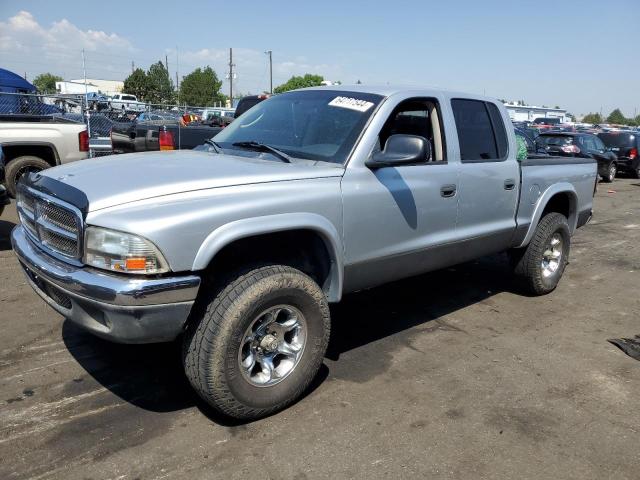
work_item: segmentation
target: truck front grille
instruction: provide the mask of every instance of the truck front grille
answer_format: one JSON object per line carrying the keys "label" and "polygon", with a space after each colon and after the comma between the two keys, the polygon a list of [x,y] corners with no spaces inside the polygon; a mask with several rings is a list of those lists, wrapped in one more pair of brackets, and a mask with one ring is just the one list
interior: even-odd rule
{"label": "truck front grille", "polygon": [[72,206],[34,190],[22,186],[18,191],[17,200],[17,209],[20,220],[32,241],[52,253],[71,259],[79,260],[81,256],[82,232],[82,220],[78,211]]}

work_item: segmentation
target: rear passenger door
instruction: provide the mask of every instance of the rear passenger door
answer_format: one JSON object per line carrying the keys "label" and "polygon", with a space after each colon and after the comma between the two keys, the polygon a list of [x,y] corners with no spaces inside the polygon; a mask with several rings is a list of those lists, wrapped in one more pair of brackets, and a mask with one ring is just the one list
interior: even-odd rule
{"label": "rear passenger door", "polygon": [[496,105],[490,102],[470,99],[452,99],[451,104],[455,121],[461,158],[457,234],[458,238],[465,243],[469,256],[477,256],[500,251],[509,247],[516,224],[515,218],[519,193],[519,166],[514,154],[509,155],[509,143],[504,118]]}

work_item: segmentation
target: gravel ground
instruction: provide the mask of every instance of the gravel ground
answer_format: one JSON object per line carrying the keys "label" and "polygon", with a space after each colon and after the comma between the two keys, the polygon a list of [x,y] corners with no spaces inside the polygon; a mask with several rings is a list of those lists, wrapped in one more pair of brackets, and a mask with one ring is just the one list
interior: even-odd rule
{"label": "gravel ground", "polygon": [[607,342],[607,338],[640,335],[640,180],[618,179],[612,186],[602,185],[597,195],[594,220],[574,236],[570,264],[558,289],[546,297],[525,297],[512,287],[505,256],[496,256],[350,296],[332,310],[335,331],[326,361],[310,393],[291,408],[270,418],[247,424],[231,423],[208,410],[192,393],[182,373],[177,345],[124,346],[107,343],[83,332],[46,307],[26,283],[6,238],[16,220],[14,207],[7,208],[0,221],[0,478],[129,479],[191,478],[371,478],[386,477],[526,479],[553,478],[636,479],[640,477],[640,414],[640,364]]}

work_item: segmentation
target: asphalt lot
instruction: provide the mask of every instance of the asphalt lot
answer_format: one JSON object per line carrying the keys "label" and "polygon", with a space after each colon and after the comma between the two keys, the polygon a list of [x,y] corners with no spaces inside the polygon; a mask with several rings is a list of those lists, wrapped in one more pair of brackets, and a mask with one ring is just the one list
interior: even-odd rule
{"label": "asphalt lot", "polygon": [[574,236],[570,264],[558,289],[549,296],[533,298],[521,295],[512,286],[505,257],[501,255],[353,295],[332,310],[334,327],[330,351],[312,392],[288,410],[261,421],[242,425],[219,418],[194,397],[182,373],[176,345],[127,346],[110,344],[82,332],[48,308],[27,285],[5,237],[16,220],[13,207],[0,218],[0,478],[128,479],[191,478],[472,478],[637,479],[640,475],[640,364],[607,342],[607,338],[640,335],[640,180],[618,179],[612,186],[600,184],[593,221]]}

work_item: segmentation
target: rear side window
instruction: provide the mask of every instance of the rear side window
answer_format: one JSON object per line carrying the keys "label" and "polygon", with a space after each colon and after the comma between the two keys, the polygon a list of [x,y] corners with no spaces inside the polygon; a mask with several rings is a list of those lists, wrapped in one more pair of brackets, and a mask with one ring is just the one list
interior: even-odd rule
{"label": "rear side window", "polygon": [[[497,161],[505,158],[507,151],[507,141],[506,132],[498,109],[493,105],[478,100],[458,99],[451,100],[459,141],[462,161]],[[491,105],[495,110],[491,115],[490,111]]]}

